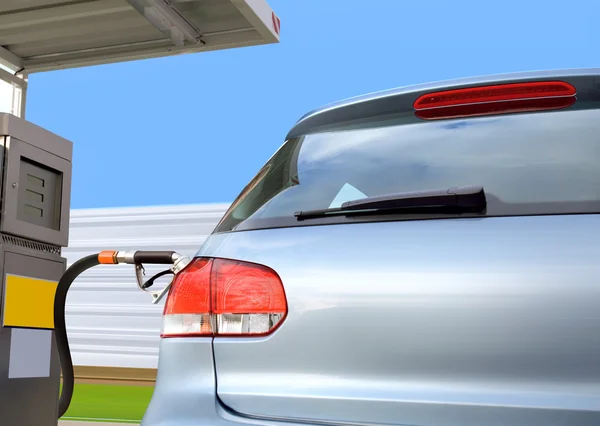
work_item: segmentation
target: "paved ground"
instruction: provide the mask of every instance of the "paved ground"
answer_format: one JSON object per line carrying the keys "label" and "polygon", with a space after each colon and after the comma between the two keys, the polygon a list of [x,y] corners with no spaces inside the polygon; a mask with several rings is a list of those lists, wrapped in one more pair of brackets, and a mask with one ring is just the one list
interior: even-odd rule
{"label": "paved ground", "polygon": [[[60,426],[117,426],[130,425],[132,424],[116,423],[107,423],[103,422],[99,423],[95,422],[77,421],[59,421],[58,424]],[[137,425],[132,425],[135,426]]]}

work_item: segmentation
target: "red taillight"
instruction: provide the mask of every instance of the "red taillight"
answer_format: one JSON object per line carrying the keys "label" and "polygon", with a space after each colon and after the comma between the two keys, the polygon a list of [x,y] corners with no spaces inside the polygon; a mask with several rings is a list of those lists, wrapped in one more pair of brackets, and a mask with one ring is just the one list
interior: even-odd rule
{"label": "red taillight", "polygon": [[516,112],[537,111],[564,108],[572,105],[575,101],[576,90],[574,86],[562,81],[550,81],[548,82],[535,82],[504,84],[443,91],[422,95],[413,104],[417,117],[424,119],[435,119]]}
{"label": "red taillight", "polygon": [[287,312],[287,304],[283,285],[278,275],[271,269],[261,265],[233,260],[197,258],[177,275],[172,285],[164,307],[162,337],[203,336],[260,336],[272,333],[282,322]]}

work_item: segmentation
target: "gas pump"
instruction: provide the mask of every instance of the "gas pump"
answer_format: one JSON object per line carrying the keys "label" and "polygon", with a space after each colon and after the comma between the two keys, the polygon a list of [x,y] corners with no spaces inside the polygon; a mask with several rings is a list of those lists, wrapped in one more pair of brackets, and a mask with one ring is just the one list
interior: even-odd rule
{"label": "gas pump", "polygon": [[[0,2],[0,23],[11,23],[0,35],[0,83],[9,84],[11,91],[0,105],[10,105],[0,117],[0,425],[5,426],[54,426],[69,407],[74,386],[73,368],[65,322],[65,304],[68,290],[79,274],[97,265],[131,264],[139,290],[149,293],[151,303],[158,303],[169,289],[169,285],[157,291],[148,290],[157,278],[164,275],[175,275],[187,265],[189,258],[171,251],[108,251],[91,254],[68,266],[60,251],[68,245],[73,143],[24,119],[28,77],[31,73],[279,42],[280,20],[265,0],[216,0],[209,2],[190,0],[103,0],[76,1],[34,0],[29,2]],[[166,264],[168,269],[144,281],[144,264]],[[63,384],[60,390],[61,372]]]}
{"label": "gas pump", "polygon": [[56,425],[56,403],[59,391],[60,369],[54,329],[54,299],[57,283],[65,270],[66,260],[60,256],[61,247],[67,246],[71,179],[72,143],[50,132],[11,114],[0,114],[0,142],[2,206],[0,212],[0,269],[4,278],[0,284],[2,291],[0,342],[0,411],[3,425]]}
{"label": "gas pump", "polygon": [[[2,165],[0,190],[3,201],[0,211],[0,270],[4,278],[0,285],[3,298],[0,308],[0,404],[2,424],[26,426],[56,425],[57,420],[68,410],[74,387],[74,375],[65,322],[65,306],[68,290],[79,274],[96,265],[134,264],[138,288],[150,295],[152,303],[158,303],[169,289],[169,285],[158,291],[149,290],[156,278],[168,274],[175,275],[187,265],[189,258],[171,251],[108,251],[89,255],[75,262],[65,271],[66,259],[61,257],[60,250],[67,245],[71,179],[72,143],[44,129],[10,114],[0,114],[0,156]],[[171,267],[145,281],[143,264],[167,264]],[[61,370],[63,386],[59,396]]]}

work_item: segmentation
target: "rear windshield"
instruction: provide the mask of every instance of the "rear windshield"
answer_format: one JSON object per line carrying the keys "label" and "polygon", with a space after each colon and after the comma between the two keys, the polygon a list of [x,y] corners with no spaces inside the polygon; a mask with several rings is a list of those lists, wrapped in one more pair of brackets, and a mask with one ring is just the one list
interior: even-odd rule
{"label": "rear windshield", "polygon": [[346,222],[416,219],[405,215],[352,218],[337,216],[316,220],[298,221],[293,214],[297,211],[338,207],[344,202],[370,196],[471,185],[483,186],[488,200],[486,216],[588,213],[600,211],[600,110],[592,109],[530,114],[474,118],[435,122],[404,124],[398,121],[388,121],[314,134],[287,141],[239,195],[214,232]]}

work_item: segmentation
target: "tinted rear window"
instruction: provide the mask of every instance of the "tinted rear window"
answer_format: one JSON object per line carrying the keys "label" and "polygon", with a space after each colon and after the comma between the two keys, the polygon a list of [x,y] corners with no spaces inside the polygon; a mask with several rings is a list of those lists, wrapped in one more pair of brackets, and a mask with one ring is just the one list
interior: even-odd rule
{"label": "tinted rear window", "polygon": [[[468,185],[482,185],[488,197],[487,216],[599,212],[600,202],[600,111],[594,109],[532,114],[498,116],[423,123],[402,124],[398,121],[373,123],[362,127],[314,134],[287,141],[236,199],[215,232],[285,226],[300,226],[324,223],[318,220],[298,222],[294,216],[295,211],[335,207],[346,201],[376,195]],[[359,220],[405,220],[413,218],[398,214],[396,218],[376,216]],[[327,223],[350,221],[345,216],[323,219]]]}

